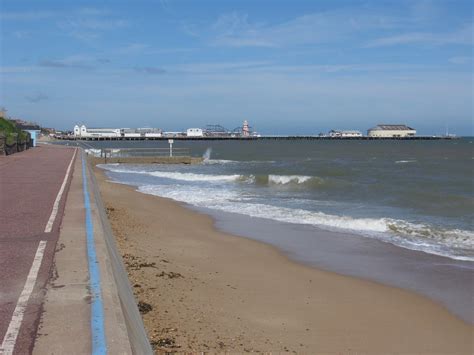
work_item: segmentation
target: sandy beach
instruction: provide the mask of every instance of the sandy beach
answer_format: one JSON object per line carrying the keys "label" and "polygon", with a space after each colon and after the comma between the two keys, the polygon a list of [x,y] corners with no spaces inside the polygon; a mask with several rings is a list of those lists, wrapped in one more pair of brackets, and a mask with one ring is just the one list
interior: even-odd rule
{"label": "sandy beach", "polygon": [[470,354],[473,350],[473,327],[451,314],[443,307],[425,297],[400,289],[316,269],[293,262],[272,246],[216,231],[212,218],[189,209],[173,201],[137,192],[132,187],[108,182],[101,169],[95,168],[101,192],[137,300],[140,304],[149,338],[157,351],[203,352],[282,352],[287,351],[301,353],[435,353]]}

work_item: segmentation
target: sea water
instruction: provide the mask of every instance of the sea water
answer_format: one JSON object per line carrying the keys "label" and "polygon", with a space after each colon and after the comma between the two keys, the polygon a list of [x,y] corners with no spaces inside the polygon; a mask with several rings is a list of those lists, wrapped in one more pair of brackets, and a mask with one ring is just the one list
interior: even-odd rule
{"label": "sea water", "polygon": [[[474,307],[472,295],[474,291],[474,221],[473,148],[471,139],[436,141],[220,141],[176,142],[176,146],[189,148],[192,155],[206,158],[201,165],[144,165],[110,164],[102,166],[113,181],[133,185],[142,193],[171,198],[212,216],[218,228],[228,232],[274,245],[293,259],[315,267],[411,290],[429,297],[445,305],[450,311],[469,322],[474,323]],[[164,147],[166,142],[101,142],[96,148]]]}
{"label": "sea water", "polygon": [[205,159],[202,165],[105,165],[114,179],[136,185],[141,192],[174,199],[195,206],[283,222],[313,226],[330,231],[342,231],[380,240],[401,247],[461,260],[474,261],[474,235],[473,231],[474,207],[473,169],[474,165],[472,140],[467,139],[443,141],[246,141],[195,142],[177,143],[191,147],[194,155],[203,155]]}

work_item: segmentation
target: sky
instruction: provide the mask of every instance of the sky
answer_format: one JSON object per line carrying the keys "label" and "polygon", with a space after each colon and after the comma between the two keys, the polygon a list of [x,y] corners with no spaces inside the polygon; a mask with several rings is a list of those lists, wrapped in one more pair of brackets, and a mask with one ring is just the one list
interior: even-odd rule
{"label": "sky", "polygon": [[0,106],[6,107],[8,115],[34,121],[46,127],[71,130],[76,122],[92,127],[158,127],[171,132],[215,123],[234,130],[245,118],[255,130],[263,134],[316,134],[334,129],[355,129],[363,131],[380,123],[408,124],[422,134],[445,134],[446,128],[459,135],[473,135],[473,6],[470,1],[456,0],[445,1],[271,0],[221,0],[47,1],[0,0]]}

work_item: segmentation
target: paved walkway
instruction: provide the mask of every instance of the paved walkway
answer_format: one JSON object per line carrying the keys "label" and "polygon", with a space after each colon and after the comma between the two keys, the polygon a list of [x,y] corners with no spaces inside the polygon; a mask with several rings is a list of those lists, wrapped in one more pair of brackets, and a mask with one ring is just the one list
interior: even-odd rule
{"label": "paved walkway", "polygon": [[39,321],[45,285],[49,278],[56,244],[62,219],[65,202],[70,182],[70,177],[74,168],[72,162],[76,150],[72,148],[42,146],[7,157],[0,157],[0,353],[28,353],[32,351]]}

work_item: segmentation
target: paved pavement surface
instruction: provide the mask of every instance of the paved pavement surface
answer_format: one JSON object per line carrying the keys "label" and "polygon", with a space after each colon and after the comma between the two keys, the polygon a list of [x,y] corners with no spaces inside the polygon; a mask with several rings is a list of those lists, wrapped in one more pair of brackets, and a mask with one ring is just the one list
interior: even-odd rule
{"label": "paved pavement surface", "polygon": [[17,354],[31,353],[37,330],[44,294],[45,285],[51,275],[54,252],[59,233],[66,198],[70,182],[71,172],[63,194],[58,206],[58,212],[50,233],[45,233],[45,228],[51,215],[56,198],[65,178],[66,172],[74,154],[74,149],[54,146],[42,146],[6,157],[0,157],[0,346],[11,323],[13,313],[26,282],[28,274],[32,267],[35,254],[41,241],[47,241],[44,254],[33,290],[29,298],[13,352]]}

